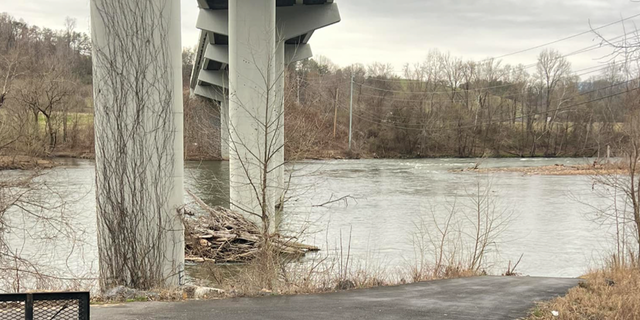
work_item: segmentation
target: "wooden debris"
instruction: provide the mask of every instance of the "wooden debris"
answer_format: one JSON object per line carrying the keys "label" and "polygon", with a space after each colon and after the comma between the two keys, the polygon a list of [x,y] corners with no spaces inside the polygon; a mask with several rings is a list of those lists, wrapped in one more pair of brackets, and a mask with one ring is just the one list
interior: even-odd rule
{"label": "wooden debris", "polygon": [[201,263],[206,262],[210,262],[215,263],[215,260],[213,259],[199,257],[187,256],[185,258],[186,261],[193,262]]}
{"label": "wooden debris", "polygon": [[[203,210],[204,214],[192,217],[185,217],[185,252],[187,261],[196,262],[213,262],[218,263],[241,262],[247,262],[254,258],[264,244],[263,237],[260,227],[239,213],[222,207],[211,208],[195,195],[188,191],[187,192]],[[290,255],[303,255],[309,252],[319,251],[319,248],[299,243],[287,238],[276,235],[271,237],[271,243],[278,253]]]}

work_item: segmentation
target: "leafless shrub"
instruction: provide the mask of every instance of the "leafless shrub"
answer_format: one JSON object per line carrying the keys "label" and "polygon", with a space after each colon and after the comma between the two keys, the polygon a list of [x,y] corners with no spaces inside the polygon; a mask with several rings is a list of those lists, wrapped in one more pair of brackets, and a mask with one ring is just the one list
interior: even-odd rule
{"label": "leafless shrub", "polygon": [[615,231],[615,248],[614,261],[616,265],[623,266],[640,257],[640,165],[640,137],[638,128],[640,124],[638,115],[634,115],[626,128],[630,138],[621,151],[624,155],[622,162],[626,167],[625,172],[612,174],[593,175],[594,189],[597,193],[610,200],[610,204],[606,206],[591,206],[594,210],[594,218],[601,223],[612,225]]}
{"label": "leafless shrub", "polygon": [[55,266],[47,259],[53,255],[45,249],[62,242],[72,245],[65,259],[70,260],[83,245],[82,231],[72,220],[66,209],[66,200],[64,196],[48,186],[38,172],[16,174],[4,173],[0,174],[0,288],[6,292],[21,292],[27,290],[46,290],[67,288],[88,289],[93,286],[95,279],[89,274],[79,274],[67,266]]}
{"label": "leafless shrub", "polygon": [[205,99],[196,97],[190,98],[188,92],[184,92],[184,120],[185,126],[184,137],[186,158],[194,160],[205,160],[209,159],[220,158],[220,128],[214,125],[219,122],[220,114],[216,112],[212,102],[206,101]]}
{"label": "leafless shrub", "polygon": [[49,68],[42,72],[33,75],[24,83],[17,98],[24,107],[32,112],[34,116],[34,126],[39,129],[39,116],[41,115],[45,118],[45,123],[48,140],[48,147],[47,152],[53,152],[58,142],[58,138],[57,134],[62,123],[66,124],[66,107],[70,98],[74,93],[75,84],[70,80],[69,70],[62,63],[55,61],[48,61]]}
{"label": "leafless shrub", "polygon": [[434,207],[431,212],[429,220],[422,219],[414,224],[416,229],[412,236],[412,240],[414,251],[414,260],[409,266],[408,271],[413,281],[464,276],[485,273],[492,265],[487,255],[497,252],[501,236],[507,228],[513,219],[513,212],[500,206],[500,202],[493,193],[490,181],[483,181],[479,175],[474,191],[467,191],[466,196],[456,198],[447,207],[444,215]]}

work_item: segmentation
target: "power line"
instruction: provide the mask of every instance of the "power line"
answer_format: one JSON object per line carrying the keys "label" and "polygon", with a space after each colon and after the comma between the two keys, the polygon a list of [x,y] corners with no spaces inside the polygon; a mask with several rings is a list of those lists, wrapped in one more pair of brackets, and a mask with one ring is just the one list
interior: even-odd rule
{"label": "power line", "polygon": [[[595,44],[571,52],[567,54],[562,55],[551,61],[555,61],[559,59],[568,57],[592,51],[599,49],[606,48],[599,44]],[[371,78],[366,79],[370,81],[385,82],[394,82],[407,83],[416,82],[423,83],[427,81],[416,79],[387,79]],[[623,40],[618,41],[613,41],[626,36],[633,32],[629,32],[629,33],[617,36],[606,41],[616,43],[625,41]],[[529,69],[537,66],[538,64],[537,62],[521,65],[525,69]],[[578,72],[581,70],[575,70],[572,72]],[[479,65],[482,62],[478,62]]]}
{"label": "power line", "polygon": [[[428,91],[424,92],[418,91],[412,91],[396,90],[384,89],[356,82],[356,84],[360,85],[361,87],[368,88],[375,91],[384,92],[404,94],[419,95],[424,95],[447,94],[447,95],[458,92],[458,90],[467,91],[482,91],[492,89],[502,88],[514,86],[514,83],[505,84],[493,86],[476,88],[471,88],[466,90],[463,88],[453,88],[449,90],[445,91]],[[590,70],[590,71],[582,73],[577,74],[578,77],[604,70],[616,65],[615,61],[614,63],[603,66],[595,66],[582,69],[577,71],[583,71]],[[404,100],[407,101],[423,101],[421,100]],[[387,97],[381,96],[377,96],[381,98],[385,98]],[[396,99],[399,101],[404,99]],[[594,70],[589,69],[599,68]],[[376,97],[372,95],[368,96]]]}
{"label": "power line", "polygon": [[[367,97],[383,99],[386,101],[397,102],[417,102],[423,105],[426,103],[433,106],[434,102],[426,99],[414,99],[396,98],[392,96],[376,95],[362,92],[357,95]],[[458,89],[446,91],[435,91],[430,93],[438,94],[436,93],[448,94],[455,93],[459,95],[462,94],[490,89],[513,86],[516,84],[507,84],[498,86],[488,87],[474,88],[466,90],[464,89]],[[578,70],[579,71],[587,71],[579,74],[577,76],[583,76],[592,73],[598,72],[612,67],[618,65],[616,62],[601,66],[603,65],[594,66]],[[586,92],[581,93],[580,95],[588,94],[594,91],[615,87],[629,82],[633,80],[629,80],[624,82],[613,84],[603,88],[600,88]],[[519,92],[514,94],[498,96],[501,98],[516,98],[520,96]],[[401,93],[407,95],[419,95],[427,93],[404,91],[396,93]],[[461,99],[447,100],[447,102],[457,102],[459,103],[468,102],[470,99]],[[383,91],[390,91],[373,87],[372,87],[371,88]]]}
{"label": "power line", "polygon": [[[622,92],[612,94],[567,106],[543,111],[532,112],[528,114],[502,121],[502,122],[509,121],[513,121],[514,119],[521,120],[527,116],[542,115],[542,114],[559,112],[570,111],[576,108],[576,107],[603,100],[621,95],[640,89],[640,87],[636,87]],[[354,117],[369,122],[399,129],[425,131],[440,131],[449,129],[447,128],[443,128],[429,129],[413,127],[401,126],[375,120],[375,119],[363,117],[354,113]],[[482,122],[477,124],[466,126],[459,126],[452,129],[457,129],[476,128],[480,125],[486,124],[486,122]],[[568,98],[570,99],[585,95],[596,91],[603,90],[611,87],[612,86],[596,89]],[[632,80],[617,84],[619,85],[626,84]],[[347,109],[343,105],[339,105],[343,109]],[[415,124],[415,126],[423,126],[423,124]],[[500,115],[506,115],[504,113]],[[511,116],[511,113],[507,114]],[[500,121],[496,122],[500,124]]]}
{"label": "power line", "polygon": [[585,31],[543,44],[532,47],[514,52],[495,57],[482,60],[486,61],[494,59],[499,59],[510,56],[515,55],[533,50],[539,49],[547,46],[571,39],[587,34],[591,33],[594,31],[600,30],[620,23],[624,23],[626,21],[640,16],[640,13],[626,18],[623,18],[617,21],[606,24],[602,26]]}
{"label": "power line", "polygon": [[[640,17],[640,13],[639,13],[598,27],[559,39],[532,47],[498,56],[487,58],[478,62],[479,63],[485,62],[487,61],[500,59],[505,57],[515,55],[533,50],[539,49],[547,46],[565,41],[609,27],[635,18]],[[575,51],[558,58],[562,58],[583,53],[602,48],[602,44],[595,44]],[[396,82],[424,82],[420,80],[404,79],[370,79],[375,81]],[[609,42],[626,36],[635,32],[631,32],[606,40]],[[527,69],[537,65],[537,63],[533,63],[525,66]],[[357,84],[364,85],[359,83]]]}
{"label": "power line", "polygon": [[[422,94],[451,94],[454,90],[423,92],[410,92],[399,90],[391,90],[383,89],[361,83],[356,82],[358,85],[380,91],[399,93]],[[419,80],[403,79],[370,79],[368,80],[386,82],[413,82],[426,83],[426,81]],[[556,58],[556,60],[564,57],[593,50],[594,46],[600,49],[599,45],[593,45]],[[470,89],[466,91],[476,91],[501,88],[512,86],[514,84],[504,84],[500,85]],[[576,73],[583,71],[600,67],[600,65],[572,71]],[[603,70],[617,64],[617,62],[613,62],[597,70]],[[632,32],[609,39],[608,41],[612,41],[615,39],[627,36]],[[537,63],[532,63],[523,67],[526,69],[533,67],[537,65]],[[332,87],[333,85],[329,83],[320,83],[319,85],[325,87]],[[302,81],[312,85],[318,85],[306,79],[301,79]],[[595,72],[594,70],[583,74],[577,74],[580,78],[581,76]],[[315,78],[319,80],[324,78]]]}
{"label": "power line", "polygon": [[[553,60],[552,61],[588,52],[604,48],[607,48],[601,44],[603,43],[597,43],[571,52],[567,54],[562,55]],[[417,82],[421,83],[425,82],[424,80],[410,79],[385,79],[371,78],[366,79],[370,81],[387,82],[399,82],[403,83],[412,82]],[[624,42],[624,37],[636,33],[635,32],[629,32],[606,40],[606,42],[611,43]],[[524,69],[528,69],[537,66],[538,62],[534,62],[529,64],[523,65]],[[486,59],[476,63],[480,64],[491,59]],[[572,72],[578,72],[581,70],[576,70]],[[622,40],[615,41],[619,39]]]}

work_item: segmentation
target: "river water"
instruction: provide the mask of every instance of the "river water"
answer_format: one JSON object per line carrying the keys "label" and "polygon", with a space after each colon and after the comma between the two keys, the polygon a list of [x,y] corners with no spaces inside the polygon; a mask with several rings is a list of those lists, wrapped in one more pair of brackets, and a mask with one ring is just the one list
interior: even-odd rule
{"label": "river water", "polygon": [[[478,174],[453,171],[470,167],[478,161],[474,159],[421,159],[417,160],[352,160],[306,161],[288,165],[287,172],[292,175],[290,198],[285,206],[285,220],[289,230],[307,229],[302,239],[307,243],[317,245],[325,252],[339,252],[341,236],[343,251],[350,250],[352,259],[389,269],[406,267],[414,261],[416,244],[413,240],[422,221],[432,230],[435,224],[445,221],[452,205],[462,211],[473,213],[471,200],[479,185],[482,189],[490,186],[489,199],[495,206],[495,210],[511,217],[503,232],[490,245],[487,267],[491,273],[499,273],[505,269],[509,260],[515,261],[524,254],[517,271],[525,275],[571,277],[580,276],[598,264],[612,248],[612,229],[594,222],[590,214],[594,210],[588,205],[603,206],[608,202],[593,191],[589,176],[542,176],[513,173]],[[93,162],[86,160],[64,160],[64,165],[47,171],[43,179],[54,193],[65,201],[64,211],[73,217],[77,241],[49,241],[24,243],[18,240],[25,232],[11,234],[15,245],[25,254],[72,271],[69,276],[91,276],[96,272],[94,174]],[[187,162],[186,167],[186,187],[212,205],[227,204],[228,177],[228,162]],[[481,167],[513,167],[588,163],[586,159],[483,159]],[[347,200],[318,206],[331,200],[343,197]]]}

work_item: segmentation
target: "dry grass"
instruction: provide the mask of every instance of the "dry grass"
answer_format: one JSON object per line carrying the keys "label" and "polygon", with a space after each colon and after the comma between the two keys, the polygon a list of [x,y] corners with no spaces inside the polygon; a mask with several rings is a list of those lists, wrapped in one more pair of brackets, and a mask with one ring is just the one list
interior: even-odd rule
{"label": "dry grass", "polygon": [[[579,286],[570,290],[566,296],[538,305],[527,320],[550,319],[572,320],[583,319],[614,319],[625,320],[640,319],[640,268],[633,266],[632,267],[614,268],[593,272],[584,277],[584,282]],[[560,315],[554,316],[551,311],[557,311]]]}
{"label": "dry grass", "polygon": [[409,283],[400,273],[391,273],[385,274],[381,272],[361,269],[352,271],[348,277],[344,278],[329,272],[309,272],[309,270],[288,270],[287,274],[280,273],[277,280],[267,284],[263,268],[255,265],[245,265],[232,276],[230,270],[208,269],[208,273],[214,272],[222,281],[214,285],[226,291],[227,297],[251,297],[269,295],[287,295],[314,294],[334,292],[345,290],[360,289],[397,285]]}
{"label": "dry grass", "polygon": [[255,259],[243,264],[232,264],[220,265],[209,261],[195,266],[190,273],[193,278],[202,279],[198,285],[220,288],[225,291],[227,297],[246,297],[270,295],[288,295],[325,293],[345,290],[370,288],[436,280],[478,276],[485,273],[464,269],[462,264],[444,267],[440,273],[434,271],[434,267],[426,268],[420,271],[414,266],[396,269],[387,267],[384,263],[360,259],[350,256],[336,256],[325,253],[317,253],[301,260],[291,260],[276,252],[269,257],[265,256],[259,256]]}
{"label": "dry grass", "polygon": [[[331,249],[327,243],[325,250],[300,259],[285,254],[275,246],[268,250],[262,247],[243,266],[233,265],[221,266],[214,263],[206,263],[198,268],[192,278],[208,280],[203,285],[222,289],[232,296],[249,296],[269,294],[305,294],[394,285],[440,279],[447,279],[483,275],[485,269],[489,267],[486,256],[498,243],[498,236],[510,222],[512,216],[510,211],[497,209],[495,199],[490,198],[491,192],[490,181],[486,186],[479,180],[476,188],[468,193],[468,209],[453,204],[446,208],[448,214],[444,221],[440,221],[436,213],[439,208],[433,208],[432,217],[415,223],[415,231],[412,235],[415,259],[408,261],[404,268],[390,268],[373,252],[367,253],[365,257],[351,255],[351,231],[344,243],[341,232],[339,245]],[[213,248],[221,248],[215,240]],[[508,273],[515,274],[513,266]]]}
{"label": "dry grass", "polygon": [[17,155],[15,156],[0,156],[0,170],[23,170],[42,169],[53,168],[56,164],[51,160],[34,157]]}
{"label": "dry grass", "polygon": [[[264,263],[265,257],[260,257],[246,264],[232,265],[217,265],[213,263],[205,263],[198,266],[193,276],[206,280],[203,285],[216,287],[225,290],[227,297],[258,296],[271,295],[288,295],[322,293],[348,289],[367,288],[397,284],[399,282],[382,268],[373,268],[369,269],[354,267],[350,267],[346,275],[341,271],[338,260],[320,258],[303,261],[284,261],[280,258],[275,257]],[[272,259],[280,260],[279,262]]]}

